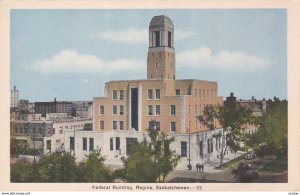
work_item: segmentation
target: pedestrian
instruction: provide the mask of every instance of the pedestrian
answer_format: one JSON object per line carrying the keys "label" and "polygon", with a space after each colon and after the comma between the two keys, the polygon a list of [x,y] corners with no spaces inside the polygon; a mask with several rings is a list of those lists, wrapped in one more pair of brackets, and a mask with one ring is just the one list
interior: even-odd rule
{"label": "pedestrian", "polygon": [[199,164],[197,162],[196,167],[197,173],[199,170]]}
{"label": "pedestrian", "polygon": [[204,172],[204,164],[202,164],[202,172]]}

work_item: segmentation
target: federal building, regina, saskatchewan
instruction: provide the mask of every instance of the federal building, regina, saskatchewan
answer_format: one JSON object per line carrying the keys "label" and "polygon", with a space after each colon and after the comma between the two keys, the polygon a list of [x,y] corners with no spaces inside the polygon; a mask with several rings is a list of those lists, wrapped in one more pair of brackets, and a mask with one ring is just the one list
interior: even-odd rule
{"label": "federal building, regina, saskatchewan", "polygon": [[211,130],[204,126],[197,118],[202,113],[205,106],[208,105],[223,104],[223,98],[218,95],[218,88],[216,82],[191,79],[176,80],[176,66],[174,40],[174,27],[172,21],[164,15],[152,17],[149,27],[149,44],[147,62],[147,79],[139,80],[133,80],[111,81],[105,83],[105,88],[104,97],[94,97],[93,102],[93,131],[76,130],[67,130],[65,133],[65,150],[70,151],[75,153],[76,161],[82,161],[91,150],[101,149],[101,153],[106,155],[106,159],[105,164],[114,165],[122,165],[121,157],[128,157],[131,153],[131,147],[138,141],[142,141],[147,134],[147,129],[153,129],[175,137],[175,141],[171,146],[182,159],[176,168],[178,170],[186,169],[189,162],[193,167],[198,163],[203,163],[211,166],[213,162],[219,162],[217,150],[216,152],[214,147],[221,147],[217,139],[213,139],[213,135],[221,132],[222,128],[216,124],[217,129]]}

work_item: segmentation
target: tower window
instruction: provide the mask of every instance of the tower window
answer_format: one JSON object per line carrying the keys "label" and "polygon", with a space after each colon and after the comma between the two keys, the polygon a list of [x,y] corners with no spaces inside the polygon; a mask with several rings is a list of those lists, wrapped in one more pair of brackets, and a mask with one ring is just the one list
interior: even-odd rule
{"label": "tower window", "polygon": [[160,46],[160,32],[159,31],[155,31],[155,46],[158,47]]}
{"label": "tower window", "polygon": [[172,36],[171,32],[168,32],[168,47],[172,47],[171,44],[172,40]]}

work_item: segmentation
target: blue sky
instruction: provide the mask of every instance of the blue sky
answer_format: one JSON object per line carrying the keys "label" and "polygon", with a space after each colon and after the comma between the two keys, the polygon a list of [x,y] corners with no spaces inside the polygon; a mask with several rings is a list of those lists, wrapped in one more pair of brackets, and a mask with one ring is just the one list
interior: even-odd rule
{"label": "blue sky", "polygon": [[20,91],[20,98],[32,101],[51,101],[55,96],[58,101],[67,100],[92,100],[93,97],[102,96],[104,83],[111,80],[146,79],[146,73],[148,42],[148,29],[151,18],[156,15],[166,15],[172,20],[175,28],[176,74],[176,79],[196,79],[217,81],[219,96],[227,97],[233,91],[238,98],[249,99],[254,95],[257,99],[278,97],[282,99],[287,99],[287,14],[285,9],[204,9],[182,10],[178,9],[160,10],[99,10],[11,10],[11,50],[10,83],[11,89],[15,84]]}

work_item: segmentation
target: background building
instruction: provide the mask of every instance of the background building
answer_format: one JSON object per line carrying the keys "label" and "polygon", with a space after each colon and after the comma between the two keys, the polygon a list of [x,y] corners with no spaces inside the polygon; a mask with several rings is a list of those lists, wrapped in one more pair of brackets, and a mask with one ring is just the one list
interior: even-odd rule
{"label": "background building", "polygon": [[10,95],[11,99],[10,103],[11,101],[10,107],[13,108],[18,107],[19,103],[19,90],[16,89],[16,87],[15,85],[13,90],[11,90],[11,94]]}
{"label": "background building", "polygon": [[44,118],[46,115],[46,113],[67,113],[70,117],[72,113],[72,102],[62,101],[60,102],[55,100],[57,99],[55,97],[53,102],[35,102],[35,113],[41,113]]}

